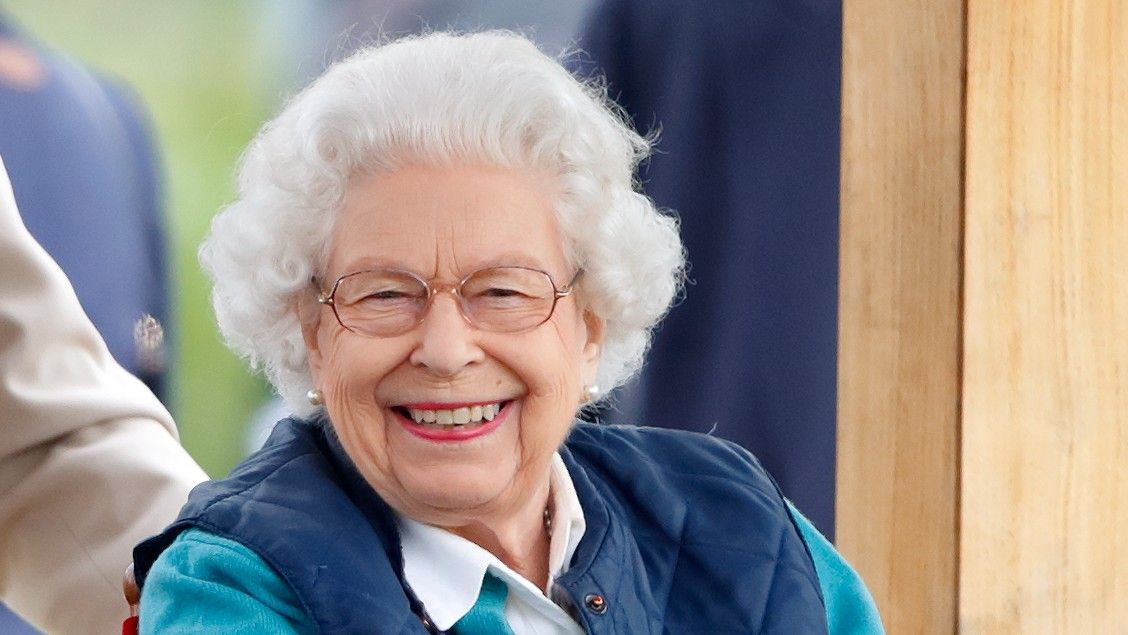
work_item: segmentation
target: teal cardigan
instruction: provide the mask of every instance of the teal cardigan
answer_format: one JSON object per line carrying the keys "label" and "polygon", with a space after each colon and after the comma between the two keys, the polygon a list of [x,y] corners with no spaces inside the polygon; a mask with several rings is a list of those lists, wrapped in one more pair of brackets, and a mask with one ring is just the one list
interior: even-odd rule
{"label": "teal cardigan", "polygon": [[[206,632],[222,632],[228,635],[275,633],[313,633],[313,624],[300,607],[291,589],[257,554],[237,543],[194,528],[183,533],[159,558],[150,571],[143,591],[141,633],[169,635]],[[812,555],[825,603],[829,632],[833,635],[884,633],[874,601],[858,575],[811,523],[789,504],[789,509]]]}

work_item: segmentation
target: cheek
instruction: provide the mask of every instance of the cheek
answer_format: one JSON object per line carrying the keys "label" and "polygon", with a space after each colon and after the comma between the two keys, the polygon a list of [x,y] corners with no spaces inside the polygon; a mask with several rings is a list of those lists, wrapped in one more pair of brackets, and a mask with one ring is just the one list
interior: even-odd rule
{"label": "cheek", "polygon": [[382,485],[390,479],[387,449],[385,410],[378,396],[384,378],[398,366],[389,354],[391,346],[372,346],[372,341],[356,341],[347,334],[334,338],[324,350],[322,369],[322,390],[330,420],[344,448],[359,470],[372,483]]}
{"label": "cheek", "polygon": [[322,339],[321,374],[324,385],[320,387],[328,400],[332,394],[337,400],[356,400],[373,402],[380,382],[406,359],[406,354],[398,352],[398,348],[391,343],[357,336],[343,329],[338,329]]}
{"label": "cheek", "polygon": [[322,359],[321,372],[321,389],[330,418],[343,438],[347,436],[351,438],[370,437],[375,434],[382,434],[384,411],[383,405],[378,398],[383,381],[399,364],[391,354],[395,348],[390,346],[376,346],[374,340],[361,340],[347,333],[336,337],[329,341]]}
{"label": "cheek", "polygon": [[566,337],[567,332],[562,332],[558,327],[547,330],[533,341],[523,342],[510,357],[515,360],[516,370],[529,388],[531,395],[547,400],[563,401],[574,391],[580,377],[580,371],[578,350],[572,338]]}
{"label": "cheek", "polygon": [[546,443],[558,443],[569,428],[578,408],[581,389],[580,345],[570,333],[553,324],[554,328],[548,329],[534,342],[523,342],[516,350],[514,369],[529,389],[529,397],[526,403],[526,425],[536,429],[523,431],[528,442],[532,436]]}

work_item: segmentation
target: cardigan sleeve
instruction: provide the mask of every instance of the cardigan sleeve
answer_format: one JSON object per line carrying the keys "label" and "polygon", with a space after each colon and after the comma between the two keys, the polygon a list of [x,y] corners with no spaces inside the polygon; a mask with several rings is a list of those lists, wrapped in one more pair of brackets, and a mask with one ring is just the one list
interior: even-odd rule
{"label": "cardigan sleeve", "polygon": [[885,634],[874,600],[860,577],[822,534],[788,500],[788,509],[810,551],[824,598],[830,635],[860,635]]}
{"label": "cardigan sleeve", "polygon": [[139,632],[143,635],[172,635],[194,633],[224,633],[228,635],[249,635],[263,633],[292,634],[316,632],[313,623],[302,608],[292,589],[266,562],[245,546],[198,529],[190,529],[182,534],[164,551],[151,568],[142,591]]}

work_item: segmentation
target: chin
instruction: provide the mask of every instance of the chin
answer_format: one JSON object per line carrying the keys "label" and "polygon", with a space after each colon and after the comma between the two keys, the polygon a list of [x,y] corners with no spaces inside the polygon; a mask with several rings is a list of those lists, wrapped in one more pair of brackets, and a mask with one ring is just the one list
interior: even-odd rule
{"label": "chin", "polygon": [[507,466],[498,460],[484,465],[453,464],[449,465],[433,465],[409,472],[401,476],[402,495],[412,503],[411,507],[418,507],[442,512],[479,510],[501,500],[512,485],[517,466]]}

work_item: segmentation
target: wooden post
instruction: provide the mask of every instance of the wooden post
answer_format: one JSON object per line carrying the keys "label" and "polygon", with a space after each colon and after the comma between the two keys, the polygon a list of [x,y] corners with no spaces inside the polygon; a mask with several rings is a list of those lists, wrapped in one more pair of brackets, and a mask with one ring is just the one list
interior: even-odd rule
{"label": "wooden post", "polygon": [[960,624],[967,633],[1128,633],[1128,3],[1118,0],[1061,0],[1025,3],[977,0],[969,4],[968,39],[965,296],[961,494]]}
{"label": "wooden post", "polygon": [[846,0],[844,8],[843,156],[839,388],[838,545],[866,577],[891,633],[1120,633],[1128,630],[1128,2],[1121,0]]}
{"label": "wooden post", "polygon": [[953,631],[957,602],[960,280],[961,271],[963,0],[847,0],[844,8],[838,420],[837,541],[844,554],[858,568],[875,596],[890,633],[947,633]]}

